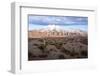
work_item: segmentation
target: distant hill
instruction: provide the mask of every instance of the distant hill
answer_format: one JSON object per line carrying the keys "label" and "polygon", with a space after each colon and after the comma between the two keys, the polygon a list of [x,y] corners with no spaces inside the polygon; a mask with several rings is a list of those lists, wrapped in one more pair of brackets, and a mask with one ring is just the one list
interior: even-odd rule
{"label": "distant hill", "polygon": [[47,28],[44,28],[36,30],[32,30],[28,32],[28,34],[29,36],[27,37],[32,38],[36,38],[49,37],[62,37],[75,36],[87,36],[87,32],[85,31],[84,31],[77,29],[72,29],[64,30],[58,27],[55,27],[51,29],[49,27],[45,27]]}

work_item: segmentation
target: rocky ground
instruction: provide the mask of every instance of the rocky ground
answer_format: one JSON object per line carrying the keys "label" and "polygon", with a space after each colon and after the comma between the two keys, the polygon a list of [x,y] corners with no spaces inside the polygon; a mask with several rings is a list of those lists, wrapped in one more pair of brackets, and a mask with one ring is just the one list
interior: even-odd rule
{"label": "rocky ground", "polygon": [[55,38],[57,37],[53,38],[55,37],[51,38],[50,37],[48,38],[29,38],[28,41],[28,60],[46,60],[61,59],[69,59],[84,58],[88,58],[88,41],[87,36],[72,36],[70,37],[59,37]]}

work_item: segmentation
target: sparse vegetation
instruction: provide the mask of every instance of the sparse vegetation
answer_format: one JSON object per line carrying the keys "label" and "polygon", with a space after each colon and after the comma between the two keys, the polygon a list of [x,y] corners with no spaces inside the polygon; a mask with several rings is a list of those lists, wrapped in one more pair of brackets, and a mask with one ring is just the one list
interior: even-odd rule
{"label": "sparse vegetation", "polygon": [[87,58],[88,56],[88,43],[87,34],[86,36],[82,36],[78,35],[79,36],[64,37],[57,37],[49,38],[51,37],[45,38],[29,38],[28,41],[28,59],[31,60],[41,60],[56,59],[68,59],[83,58]]}

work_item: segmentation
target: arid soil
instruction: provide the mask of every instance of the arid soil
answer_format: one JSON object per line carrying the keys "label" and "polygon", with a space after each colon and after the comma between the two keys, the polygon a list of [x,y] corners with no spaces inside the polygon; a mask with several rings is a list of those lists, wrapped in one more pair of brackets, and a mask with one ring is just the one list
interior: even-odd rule
{"label": "arid soil", "polygon": [[79,36],[64,37],[55,37],[39,38],[28,38],[28,59],[29,61],[34,60],[47,60],[62,59],[73,59],[84,58],[88,58],[88,38],[89,37],[85,36],[77,35]]}

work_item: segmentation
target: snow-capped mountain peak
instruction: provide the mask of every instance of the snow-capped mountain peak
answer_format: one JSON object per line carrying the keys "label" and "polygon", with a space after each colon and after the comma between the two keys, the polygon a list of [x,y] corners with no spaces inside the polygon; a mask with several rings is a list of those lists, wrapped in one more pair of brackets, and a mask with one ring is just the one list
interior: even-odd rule
{"label": "snow-capped mountain peak", "polygon": [[54,25],[49,25],[44,27],[41,29],[39,30],[42,31],[55,31],[53,30],[58,31],[64,30],[58,25],[56,25],[52,24]]}

